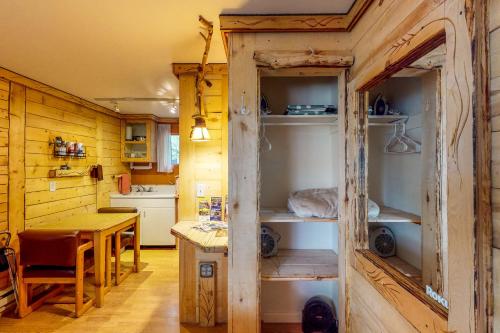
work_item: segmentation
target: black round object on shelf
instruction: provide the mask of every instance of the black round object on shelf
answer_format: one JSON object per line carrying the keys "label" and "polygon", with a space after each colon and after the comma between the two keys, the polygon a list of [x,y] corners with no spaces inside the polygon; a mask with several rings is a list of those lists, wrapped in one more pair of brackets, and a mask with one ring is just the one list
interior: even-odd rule
{"label": "black round object on shelf", "polygon": [[309,299],[305,304],[302,315],[302,329],[304,333],[338,333],[338,324],[334,302],[330,298],[323,296],[316,296]]}

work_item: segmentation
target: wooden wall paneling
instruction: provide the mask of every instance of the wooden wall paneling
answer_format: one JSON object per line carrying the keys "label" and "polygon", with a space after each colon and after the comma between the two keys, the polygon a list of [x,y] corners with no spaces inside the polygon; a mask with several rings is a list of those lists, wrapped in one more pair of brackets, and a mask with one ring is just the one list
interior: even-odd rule
{"label": "wooden wall paneling", "polygon": [[[255,34],[230,34],[229,39],[229,54],[231,60],[229,64],[229,180],[229,273],[228,288],[229,316],[228,333],[260,332],[260,294],[259,259],[260,254],[259,243],[259,223],[258,219],[259,203],[259,137],[258,118],[259,114],[258,91],[258,75],[253,59],[253,52],[255,48]],[[250,114],[240,114],[242,99]]]}
{"label": "wooden wall paneling", "polygon": [[197,324],[197,276],[196,253],[196,247],[187,241],[180,239],[179,242],[179,301],[180,299],[179,308],[179,319],[181,323]]}
{"label": "wooden wall paneling", "polygon": [[442,136],[441,125],[441,71],[437,70],[422,76],[423,95],[422,140],[422,163],[425,167],[422,168],[422,191],[421,195],[422,219],[422,281],[423,285],[431,285],[435,291],[442,295],[444,294],[444,288],[442,278],[443,268],[442,270],[443,255],[441,247],[442,242],[441,235],[441,214],[439,208],[441,204],[442,189],[440,180],[441,176],[441,160],[442,154],[440,141]]}
{"label": "wooden wall paneling", "polygon": [[447,37],[447,52],[445,68],[446,92],[445,99],[446,111],[446,126],[447,166],[446,170],[448,195],[446,207],[447,211],[447,227],[448,293],[448,299],[451,310],[448,319],[448,330],[460,332],[473,332],[475,320],[475,271],[474,255],[475,251],[474,238],[474,166],[472,162],[474,157],[473,136],[473,111],[472,98],[474,78],[472,68],[472,47],[471,32],[468,20],[470,8],[466,8],[467,2],[456,0],[444,2],[444,14],[449,23],[446,27]]}
{"label": "wooden wall paneling", "polygon": [[7,182],[8,174],[8,168],[9,130],[9,106],[10,86],[9,82],[0,79],[0,155],[0,226],[0,230],[4,230],[8,229],[8,180]]}
{"label": "wooden wall paneling", "polygon": [[489,0],[487,12],[489,17],[488,21],[489,35],[489,48],[488,52],[489,60],[489,102],[491,121],[491,164],[492,168],[491,173],[492,216],[493,238],[492,260],[493,262],[493,300],[494,306],[492,324],[494,332],[500,331],[500,0]]}
{"label": "wooden wall paneling", "polygon": [[[216,286],[216,281],[218,277],[217,272],[217,266],[216,262],[212,262],[214,271],[212,277],[201,277],[198,273],[198,311],[199,319],[198,319],[200,327],[211,327],[215,326],[216,320],[216,306],[217,308],[216,299],[217,295]],[[198,265],[198,270],[201,263],[200,261]]]}
{"label": "wooden wall paneling", "polygon": [[500,332],[500,302],[497,301],[500,299],[500,287],[499,289],[500,283],[500,249],[496,248],[492,249],[493,273],[493,294],[494,302],[493,315],[493,319],[492,326],[493,332]]}
{"label": "wooden wall paneling", "polygon": [[25,153],[24,155],[25,139],[26,109],[26,88],[16,83],[11,83],[10,88],[9,117],[9,149],[12,153],[9,156],[9,198],[8,202],[9,230],[11,232],[13,240],[17,239],[17,233],[25,230]]}
{"label": "wooden wall paneling", "polygon": [[220,196],[224,199],[227,194],[228,173],[227,168],[227,75],[215,74],[209,74],[205,77],[212,82],[212,86],[206,88],[204,93],[205,97],[207,117],[206,121],[211,139],[207,142],[192,142],[189,137],[193,123],[192,115],[194,108],[194,100],[190,94],[194,94],[195,72],[180,73],[181,107],[179,123],[180,129],[180,163],[179,174],[180,184],[179,188],[180,220],[197,220],[197,209],[196,184],[205,184],[205,196]]}
{"label": "wooden wall paneling", "polygon": [[488,1],[483,2],[475,1],[472,3],[473,17],[473,32],[471,44],[474,82],[473,105],[475,145],[474,149],[475,191],[475,212],[476,216],[475,223],[476,268],[477,272],[475,286],[476,320],[476,332],[492,332],[493,326],[493,310],[492,239],[493,229],[492,225],[491,184],[491,162],[492,158],[491,137],[491,129],[489,103],[489,53]]}
{"label": "wooden wall paneling", "polygon": [[179,190],[179,220],[196,220],[196,198],[194,172],[195,165],[188,160],[195,155],[195,149],[194,145],[189,138],[193,124],[192,116],[195,106],[195,84],[196,78],[195,74],[184,74],[179,76],[179,88],[180,94],[179,125],[180,147]]}
{"label": "wooden wall paneling", "polygon": [[[346,200],[347,196],[345,182],[346,151],[347,147],[343,149],[339,149],[338,163],[339,173],[339,182],[338,191],[339,203],[338,240],[338,271],[339,275],[338,292],[338,302],[339,332],[346,332],[346,317],[349,301],[349,288],[346,288],[350,281],[347,277],[346,256],[346,236],[348,229],[348,223],[345,218],[346,214]],[[339,143],[344,142],[346,135],[347,103],[347,70],[341,72],[338,78],[338,86],[339,90],[338,103],[338,119]]]}
{"label": "wooden wall paneling", "polygon": [[352,270],[350,276],[351,284],[356,287],[351,290],[350,296],[352,300],[351,304],[352,312],[350,323],[350,330],[347,332],[363,332],[398,333],[412,333],[421,332],[414,327],[375,289],[372,286],[362,275],[355,270]]}

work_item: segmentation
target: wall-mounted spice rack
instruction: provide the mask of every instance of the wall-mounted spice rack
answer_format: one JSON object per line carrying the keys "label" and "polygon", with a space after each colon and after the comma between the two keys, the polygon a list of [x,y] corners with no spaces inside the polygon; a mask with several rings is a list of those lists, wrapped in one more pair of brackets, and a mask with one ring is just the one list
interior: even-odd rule
{"label": "wall-mounted spice rack", "polygon": [[53,141],[49,142],[49,146],[53,145],[53,156],[57,158],[67,158],[86,159],[86,150],[84,144],[79,142],[65,141],[60,137],[56,137]]}

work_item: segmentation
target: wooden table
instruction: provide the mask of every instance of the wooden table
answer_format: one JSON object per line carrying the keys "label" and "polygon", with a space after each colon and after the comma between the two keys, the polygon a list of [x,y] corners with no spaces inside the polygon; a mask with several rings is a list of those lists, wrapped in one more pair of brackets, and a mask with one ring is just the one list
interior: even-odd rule
{"label": "wooden table", "polygon": [[185,240],[191,243],[205,252],[210,253],[227,253],[228,247],[228,229],[206,232],[192,227],[202,224],[200,222],[190,221],[181,221],[173,226],[170,233],[178,238]]}
{"label": "wooden table", "polygon": [[[104,214],[92,213],[87,214],[81,214],[68,217],[64,219],[44,221],[32,227],[32,229],[41,230],[78,230],[86,237],[93,240],[94,244],[95,285],[96,291],[96,307],[102,307],[104,301],[106,265],[106,239],[119,231],[130,227],[134,227],[134,263],[133,270],[138,273],[140,260],[140,215],[137,213],[108,213]],[[110,271],[110,266],[106,268]]]}

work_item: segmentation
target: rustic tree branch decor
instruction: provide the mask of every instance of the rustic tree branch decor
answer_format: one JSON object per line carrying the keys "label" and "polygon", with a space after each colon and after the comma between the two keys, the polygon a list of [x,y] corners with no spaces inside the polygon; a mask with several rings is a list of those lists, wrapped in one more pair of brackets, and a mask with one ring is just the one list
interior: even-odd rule
{"label": "rustic tree branch decor", "polygon": [[352,55],[343,54],[338,52],[309,49],[304,51],[255,51],[254,56],[258,66],[270,67],[274,69],[284,68],[301,67],[348,67],[352,65],[354,61],[354,59]]}
{"label": "rustic tree branch decor", "polygon": [[205,79],[206,71],[206,66],[208,58],[209,51],[213,33],[213,23],[208,21],[201,15],[199,17],[199,21],[207,31],[206,35],[200,32],[200,36],[201,35],[205,41],[205,47],[204,52],[202,57],[202,61],[197,74],[196,87],[196,112],[193,118],[196,118],[204,115],[203,104],[202,102],[205,85],[211,86],[211,83]]}

